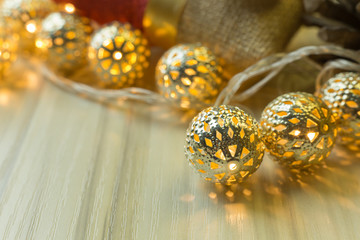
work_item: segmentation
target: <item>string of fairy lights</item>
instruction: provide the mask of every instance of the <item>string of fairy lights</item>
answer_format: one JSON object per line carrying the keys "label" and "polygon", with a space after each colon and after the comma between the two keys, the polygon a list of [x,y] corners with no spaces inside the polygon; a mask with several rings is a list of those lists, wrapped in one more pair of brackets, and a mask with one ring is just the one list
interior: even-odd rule
{"label": "string of fairy lights", "polygon": [[[41,59],[45,63],[43,70],[49,80],[64,89],[96,99],[106,99],[110,102],[120,98],[140,100],[151,104],[166,103],[184,109],[208,107],[193,118],[189,126],[185,143],[185,155],[190,164],[206,181],[228,184],[242,182],[260,167],[265,150],[279,163],[290,168],[302,169],[323,163],[330,153],[339,135],[342,143],[355,152],[360,150],[360,75],[353,71],[359,69],[360,59],[357,52],[333,46],[306,47],[288,54],[275,55],[264,59],[226,81],[223,66],[211,50],[199,43],[191,44],[178,44],[164,53],[155,67],[156,92],[136,86],[148,67],[151,53],[149,43],[140,30],[134,28],[128,23],[113,22],[100,27],[90,19],[80,15],[72,4],[57,5],[49,0],[4,0],[0,22],[0,75],[5,78],[18,54],[30,54]],[[232,99],[245,99],[251,97],[286,65],[299,59],[314,54],[331,54],[342,58],[323,68],[327,70],[338,68],[349,71],[332,76],[325,84],[320,85],[317,96],[307,93],[298,92],[281,95],[274,100],[264,109],[259,123],[251,116],[238,107],[229,105]],[[90,84],[74,81],[70,77],[80,69],[87,69],[96,80]],[[248,79],[265,74],[262,79],[244,92],[238,93],[239,89]]]}

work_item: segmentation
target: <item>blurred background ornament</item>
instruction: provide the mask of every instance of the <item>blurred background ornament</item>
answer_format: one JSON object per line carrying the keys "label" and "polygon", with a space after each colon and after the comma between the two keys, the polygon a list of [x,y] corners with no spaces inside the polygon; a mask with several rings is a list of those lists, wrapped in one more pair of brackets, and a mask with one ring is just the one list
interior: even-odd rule
{"label": "blurred background ornament", "polygon": [[337,132],[335,118],[325,103],[311,94],[307,93],[296,92],[282,95],[273,100],[264,110],[261,119],[261,127],[267,149],[272,157],[282,164],[292,168],[305,168],[321,162],[329,155],[334,144]]}
{"label": "blurred background ornament", "polygon": [[87,64],[87,56],[91,33],[93,32],[93,27],[91,26],[90,19],[77,15],[72,4],[65,6],[65,12],[54,12],[47,16],[43,21],[35,44],[37,48],[42,50],[46,59],[46,63],[53,69],[64,74],[68,75],[79,69]]}
{"label": "blurred background ornament", "polygon": [[7,73],[12,64],[15,60],[17,56],[18,40],[19,42],[18,36],[14,34],[14,33],[3,17],[0,17],[0,82],[2,81],[4,77]]}
{"label": "blurred background ornament", "polygon": [[145,69],[149,66],[148,59],[150,55],[150,50],[148,46],[148,41],[143,36],[140,30],[132,28],[132,27],[129,23],[122,24],[118,22],[113,22],[97,30],[93,35],[90,44],[88,57],[89,56],[90,63],[94,71],[99,78],[99,87],[108,88],[120,88],[133,85],[136,79],[143,77]]}
{"label": "blurred background ornament", "polygon": [[218,183],[232,184],[238,182],[242,182],[259,168],[264,154],[264,144],[262,142],[258,124],[255,119],[237,107],[222,105],[218,107],[209,107],[198,114],[192,121],[187,131],[187,135],[185,145],[185,155],[191,166],[207,181]]}
{"label": "blurred background ornament", "polygon": [[340,143],[352,150],[356,151],[360,151],[360,77],[359,73],[349,72],[344,72],[336,75],[327,81],[321,89],[320,96],[323,100],[334,113],[338,123],[340,139],[341,139]]}
{"label": "blurred background ornament", "polygon": [[1,7],[7,22],[11,27],[19,36],[19,50],[27,52],[32,52],[35,48],[35,39],[41,23],[41,20],[47,16],[51,12],[56,10],[56,5],[50,0],[3,0]]}
{"label": "blurred background ornament", "polygon": [[[106,23],[115,20],[122,22],[129,22],[137,28],[144,29],[145,35],[152,44],[168,49],[178,43],[193,43],[200,42],[204,44],[219,57],[224,59],[226,63],[224,70],[227,78],[249,66],[260,59],[275,52],[283,51],[287,43],[300,24],[303,11],[302,0],[240,0],[180,0],[176,1],[170,0],[109,0],[105,1],[91,0],[70,0],[76,7],[84,11],[87,16],[102,23]],[[66,2],[69,0],[55,0],[59,2]]]}
{"label": "blurred background ornament", "polygon": [[360,1],[356,0],[303,0],[306,12],[304,19],[307,24],[320,27],[319,33],[319,37],[325,41],[341,45],[347,48],[360,49]]}
{"label": "blurred background ornament", "polygon": [[223,70],[215,56],[208,48],[203,46],[200,44],[181,44],[173,47],[164,54],[159,61],[156,67],[156,82],[159,90],[162,95],[184,108],[190,108],[199,103],[203,105],[213,103],[224,85],[223,78]]}

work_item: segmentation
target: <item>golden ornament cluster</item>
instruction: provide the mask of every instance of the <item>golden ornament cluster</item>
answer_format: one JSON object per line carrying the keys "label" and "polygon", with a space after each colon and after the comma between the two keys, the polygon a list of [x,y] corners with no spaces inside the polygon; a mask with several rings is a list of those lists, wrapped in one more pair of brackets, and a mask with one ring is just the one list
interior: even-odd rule
{"label": "golden ornament cluster", "polygon": [[[145,71],[149,66],[150,48],[147,40],[139,29],[135,29],[128,23],[113,22],[99,27],[88,18],[80,16],[72,4],[56,5],[49,0],[16,0],[16,4],[12,4],[12,0],[5,0],[3,5],[7,13],[6,18],[11,19],[10,26],[21,38],[22,45],[26,45],[26,49],[37,49],[36,54],[42,56],[49,68],[59,74],[70,76],[82,68],[86,69],[96,79],[85,82],[95,88],[104,89],[122,89],[137,86],[136,81],[144,76]],[[196,105],[211,105],[224,86],[223,69],[216,57],[209,49],[199,44],[181,44],[169,49],[161,58],[156,67],[156,81],[160,95],[184,109],[192,108]]]}
{"label": "golden ornament cluster", "polygon": [[[14,32],[10,35],[6,33],[6,36],[15,36],[20,42],[10,42],[11,46],[18,46],[23,53],[29,52],[33,55],[41,55],[49,67],[56,72],[69,77],[81,68],[88,68],[98,77],[96,87],[117,89],[133,85],[136,79],[141,78],[149,64],[148,60],[150,53],[147,41],[143,36],[140,30],[134,29],[130,24],[115,22],[99,27],[89,19],[80,15],[72,4],[57,5],[50,0],[5,0],[2,5],[4,13],[1,17],[7,22],[6,26]],[[5,53],[4,58],[11,60],[15,59],[9,57],[9,51],[13,49],[2,43],[0,51]],[[2,58],[1,67],[1,73],[5,67],[10,68]],[[0,41],[5,41],[4,36],[0,36]],[[18,52],[12,51],[13,56]]]}
{"label": "golden ornament cluster", "polygon": [[[207,181],[229,184],[240,182],[247,176],[256,171],[259,167],[261,162],[263,147],[258,147],[264,145],[272,158],[290,169],[304,169],[322,163],[330,154],[335,144],[338,130],[341,142],[350,149],[356,151],[360,151],[360,74],[355,72],[345,72],[336,75],[321,87],[319,97],[307,93],[297,92],[284,94],[273,100],[264,110],[262,114],[259,127],[254,119],[238,108],[225,105],[218,107],[211,107],[203,111],[193,119],[187,131],[185,147],[185,155],[191,166]],[[247,164],[249,160],[246,156],[250,156],[252,165]]]}
{"label": "golden ornament cluster", "polygon": [[[290,168],[307,168],[323,162],[329,155],[336,141],[337,130],[342,142],[352,150],[360,151],[360,74],[355,72],[340,73],[329,80],[321,89],[318,97],[311,94],[298,92],[285,94],[272,101],[264,110],[259,125],[254,118],[237,107],[226,105],[244,81],[250,77],[252,72],[256,70],[258,75],[271,69],[263,66],[268,62],[274,70],[274,58],[269,58],[235,76],[222,92],[224,85],[223,69],[216,56],[207,48],[199,44],[180,44],[169,49],[158,61],[155,77],[159,94],[164,99],[184,109],[216,104],[200,112],[192,121],[187,131],[185,146],[185,154],[191,166],[207,181],[226,184],[241,182],[251,175],[259,168],[266,150],[276,161]],[[114,22],[98,28],[90,19],[79,16],[73,4],[55,5],[49,0],[5,0],[3,4],[4,13],[0,22],[0,77],[4,75],[16,57],[18,49],[34,53],[33,49],[40,49],[46,57],[47,64],[53,69],[66,75],[71,75],[80,68],[88,68],[98,79],[97,87],[107,89],[129,89],[128,95],[135,93],[139,95],[136,99],[141,99],[141,94],[147,94],[151,91],[134,87],[137,79],[142,78],[146,69],[149,65],[150,50],[147,39],[142,35],[141,31],[133,28],[130,24]],[[328,53],[328,48],[304,48],[305,55]],[[300,58],[296,54],[291,54],[279,60],[283,65]],[[352,53],[333,48],[336,54],[353,59],[358,57]],[[90,90],[99,91],[94,88],[84,88]]]}

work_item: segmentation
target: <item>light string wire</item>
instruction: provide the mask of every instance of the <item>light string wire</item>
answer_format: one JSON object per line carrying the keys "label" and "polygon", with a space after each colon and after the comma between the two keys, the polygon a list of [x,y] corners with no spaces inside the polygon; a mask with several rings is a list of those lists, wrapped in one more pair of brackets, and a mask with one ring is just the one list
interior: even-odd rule
{"label": "light string wire", "polygon": [[[342,69],[352,71],[360,71],[360,56],[359,52],[336,46],[328,45],[330,46],[307,46],[286,54],[282,53],[275,54],[265,58],[232,77],[224,89],[220,93],[217,98],[214,105],[216,106],[229,104],[231,100],[243,101],[251,97],[263,87],[267,83],[277,75],[286,65],[306,57],[313,55],[332,55],[342,58],[327,62],[316,79],[316,87],[319,89],[323,81],[328,78],[330,72],[336,69]],[[126,100],[134,100],[151,104],[173,104],[163,96],[156,92],[142,88],[132,87],[115,90],[95,88],[85,84],[73,81],[67,78],[58,76],[44,65],[41,68],[43,73],[47,80],[59,87],[65,90],[93,100],[104,102],[112,104],[117,104],[121,101]],[[236,94],[243,84],[250,79],[266,73],[266,76],[249,88],[238,94]],[[210,105],[196,105],[203,108]]]}
{"label": "light string wire", "polygon": [[[276,54],[263,59],[241,72],[237,74],[231,79],[226,87],[220,93],[215,103],[216,106],[227,104],[231,101],[238,90],[248,79],[270,72],[267,76],[251,87],[238,95],[235,98],[243,100],[247,99],[262,88],[266,83],[270,81],[272,76],[275,76],[277,72],[280,72],[283,67],[293,62],[312,55],[333,55],[355,61],[356,63],[360,63],[360,54],[356,51],[351,50],[336,46],[307,46],[284,55],[282,54]],[[350,64],[346,65],[350,66]]]}

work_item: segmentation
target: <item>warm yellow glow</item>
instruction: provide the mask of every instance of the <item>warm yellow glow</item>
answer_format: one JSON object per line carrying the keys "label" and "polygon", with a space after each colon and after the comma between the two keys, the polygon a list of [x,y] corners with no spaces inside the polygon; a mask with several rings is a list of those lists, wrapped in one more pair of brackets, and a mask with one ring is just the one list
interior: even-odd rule
{"label": "warm yellow glow", "polygon": [[26,87],[29,89],[37,89],[40,83],[38,75],[35,73],[30,71],[26,73],[27,83]]}
{"label": "warm yellow glow", "polygon": [[6,41],[2,43],[2,48],[4,49],[8,49],[10,46],[9,42]]}
{"label": "warm yellow glow", "polygon": [[218,198],[217,197],[217,194],[215,192],[211,192],[208,194],[209,198],[214,199]]}
{"label": "warm yellow glow", "polygon": [[44,46],[44,42],[41,40],[36,40],[35,44],[37,48],[43,48]]}
{"label": "warm yellow glow", "polygon": [[6,106],[6,104],[7,106],[10,100],[10,96],[11,92],[7,89],[0,89],[0,105]]}
{"label": "warm yellow glow", "polygon": [[26,25],[25,27],[27,31],[31,33],[35,33],[37,29],[36,25],[34,21],[29,21]]}
{"label": "warm yellow glow", "polygon": [[301,132],[299,130],[295,130],[294,132],[294,136],[298,136]]}
{"label": "warm yellow glow", "polygon": [[122,53],[119,51],[115,51],[113,54],[113,58],[116,60],[120,60],[122,57]]}
{"label": "warm yellow glow", "polygon": [[232,172],[233,171],[237,168],[237,164],[233,163],[231,163],[229,164],[229,168]]}
{"label": "warm yellow glow", "polygon": [[234,196],[234,192],[230,190],[226,192],[225,195],[230,198]]}
{"label": "warm yellow glow", "polygon": [[10,58],[10,53],[8,52],[4,52],[3,55],[3,59],[6,60]]}
{"label": "warm yellow glow", "polygon": [[66,12],[70,13],[74,13],[75,11],[75,6],[73,4],[69,3],[66,3],[64,8]]}
{"label": "warm yellow glow", "polygon": [[310,141],[312,141],[314,138],[315,137],[315,133],[313,132],[309,132],[307,135]]}

